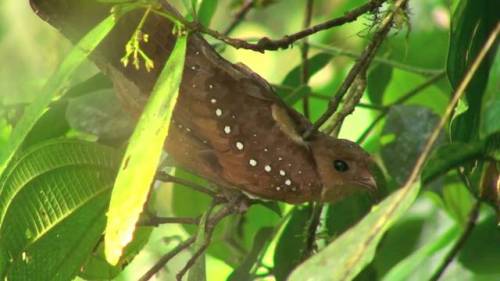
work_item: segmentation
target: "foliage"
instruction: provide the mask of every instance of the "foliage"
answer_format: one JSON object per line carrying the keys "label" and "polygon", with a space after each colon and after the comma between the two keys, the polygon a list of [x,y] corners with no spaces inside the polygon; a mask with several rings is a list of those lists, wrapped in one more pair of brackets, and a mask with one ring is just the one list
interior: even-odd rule
{"label": "foliage", "polygon": [[[473,77],[452,116],[446,123],[416,182],[406,182],[437,123],[443,118],[447,105],[498,23],[499,2],[494,0],[456,0],[452,6],[445,0],[409,1],[409,10],[397,10],[397,21],[366,70],[366,88],[362,99],[343,124],[339,137],[357,140],[373,156],[382,175],[379,185],[390,193],[385,199],[361,194],[324,206],[316,231],[311,231],[316,206],[312,204],[294,206],[279,202],[252,201],[252,205],[225,214],[212,195],[218,188],[196,175],[170,167],[169,158],[162,156],[161,149],[166,138],[182,75],[190,26],[176,20],[173,32],[179,36],[173,52],[165,62],[153,61],[145,51],[149,41],[159,34],[143,34],[142,27],[159,6],[157,1],[100,0],[113,9],[107,18],[94,26],[63,59],[60,38],[45,24],[38,21],[23,1],[9,0],[0,3],[0,52],[6,60],[6,70],[0,72],[0,278],[8,280],[137,280],[163,256],[189,240],[192,244],[159,268],[161,280],[172,280],[184,268],[188,270],[185,280],[434,280],[500,280],[500,231],[497,226],[500,210],[499,174],[500,168],[500,59],[497,40]],[[302,62],[304,41],[297,41],[288,49],[262,54],[232,47],[205,36],[229,61],[242,61],[272,83],[283,101],[302,113],[307,99],[312,122],[317,120],[330,105],[329,100],[336,92],[386,16],[399,1],[388,1],[384,6],[354,21],[308,36],[308,58]],[[277,38],[302,29],[306,1],[183,0],[170,2],[178,6],[187,19],[238,38]],[[124,62],[130,59],[133,67],[162,72],[138,124],[119,107],[112,81],[85,59],[104,41],[120,17],[130,12],[144,15],[123,50]],[[365,4],[368,0],[344,1],[315,0],[312,15],[313,24],[343,16],[344,12]],[[182,180],[164,184],[153,181],[158,168]],[[184,224],[158,223],[161,218],[185,220]],[[31,29],[20,32],[18,23],[22,20]],[[309,252],[311,234],[316,248]],[[232,18],[244,11],[242,19]],[[309,77],[304,79],[304,66]]]}

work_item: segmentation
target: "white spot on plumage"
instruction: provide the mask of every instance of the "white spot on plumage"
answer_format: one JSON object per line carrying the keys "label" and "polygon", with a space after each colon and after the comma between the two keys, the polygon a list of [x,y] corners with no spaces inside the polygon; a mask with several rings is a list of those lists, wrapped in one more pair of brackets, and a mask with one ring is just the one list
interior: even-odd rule
{"label": "white spot on plumage", "polygon": [[231,132],[231,127],[229,126],[225,126],[224,129],[225,134],[230,134]]}
{"label": "white spot on plumage", "polygon": [[285,181],[285,185],[290,186],[292,182],[290,181],[292,180],[288,179]]}
{"label": "white spot on plumage", "polygon": [[218,101],[214,98],[213,98],[209,101],[213,104],[214,104]]}
{"label": "white spot on plumage", "polygon": [[281,189],[280,185],[279,187],[278,185],[276,188],[277,191],[280,191]]}
{"label": "white spot on plumage", "polygon": [[213,89],[215,87],[211,84],[209,84],[209,89]]}
{"label": "white spot on plumage", "polygon": [[236,141],[236,148],[241,151],[242,150],[244,149],[244,144],[243,143],[238,141],[237,143]]}
{"label": "white spot on plumage", "polygon": [[280,170],[279,173],[281,176],[285,176],[286,174],[287,173],[283,170]]}
{"label": "white spot on plumage", "polygon": [[250,166],[254,167],[257,166],[258,162],[254,159],[250,159],[249,162]]}
{"label": "white spot on plumage", "polygon": [[222,109],[218,108],[217,108],[215,112],[216,114],[216,116],[221,117],[223,112],[222,113]]}
{"label": "white spot on plumage", "polygon": [[264,168],[265,171],[267,172],[271,172],[272,168],[270,165],[266,165]]}

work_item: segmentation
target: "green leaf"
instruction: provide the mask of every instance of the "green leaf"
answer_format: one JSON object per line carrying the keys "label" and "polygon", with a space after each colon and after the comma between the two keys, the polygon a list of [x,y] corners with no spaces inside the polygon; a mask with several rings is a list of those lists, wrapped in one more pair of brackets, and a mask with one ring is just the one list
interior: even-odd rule
{"label": "green leaf", "polygon": [[410,186],[407,186],[394,193],[378,205],[374,207],[370,213],[361,221],[355,226],[348,230],[332,243],[302,264],[290,275],[289,281],[313,280],[317,281],[328,280],[352,280],[374,257],[376,248],[383,235],[387,230],[410,206],[414,201],[417,196],[420,189],[420,183],[416,183]]}
{"label": "green leaf", "polygon": [[329,205],[326,216],[326,226],[329,236],[337,237],[351,227],[365,216],[370,210],[373,203],[372,198],[370,198],[368,194],[359,193],[348,197],[338,202]]}
{"label": "green leaf", "polygon": [[112,149],[92,143],[62,139],[39,144],[18,156],[5,171],[0,182],[0,248],[4,251],[1,256],[8,257],[10,266],[0,269],[0,277],[5,275],[12,280],[28,280],[34,276],[39,280],[69,280],[74,276],[101,236],[105,221],[104,214],[111,188],[119,161],[119,155]]}
{"label": "green leaf", "polygon": [[386,89],[392,78],[393,67],[386,64],[378,64],[373,68],[371,69],[368,75],[367,80],[367,89],[368,95],[371,101],[375,104],[383,104],[383,97]]}
{"label": "green leaf", "polygon": [[[498,21],[498,12],[500,9],[500,2],[493,0],[461,0],[452,18],[450,45],[448,54],[447,73],[453,88],[456,88],[471,65]],[[468,109],[465,113],[454,117],[451,129],[451,136],[453,141],[458,141],[467,142],[478,138],[483,97],[487,83],[489,71],[493,60],[487,58],[483,61],[469,85],[466,91],[465,98],[468,105]],[[490,58],[495,54],[494,50],[489,53]]]}
{"label": "green leaf", "polygon": [[[284,97],[288,96],[290,92],[301,86],[302,82],[301,75],[302,77],[302,64],[299,64],[290,71],[286,76],[281,84],[287,89],[278,89],[277,92],[279,96]],[[320,53],[313,56],[307,60],[308,70],[310,78],[311,77],[327,65],[332,59],[332,55],[327,53]]]}
{"label": "green leaf", "polygon": [[[385,123],[380,141],[383,146],[381,152],[382,159],[388,172],[395,180],[399,184],[403,183],[410,173],[414,165],[416,160],[419,156],[424,145],[439,119],[439,117],[427,108],[419,106],[412,106],[401,105],[391,107]],[[442,135],[437,143],[443,140]]]}
{"label": "green leaf", "polygon": [[384,276],[383,280],[386,281],[413,280],[429,280],[438,266],[443,260],[448,251],[453,245],[460,235],[460,228],[456,227],[452,227],[439,238],[416,250],[412,254],[401,261]]}
{"label": "green leaf", "polygon": [[286,280],[293,269],[301,262],[304,257],[304,251],[306,246],[308,225],[311,218],[312,210],[311,206],[306,206],[302,207],[297,207],[292,210],[292,214],[281,234],[274,253],[274,273],[276,280],[280,281],[282,280]]}
{"label": "green leaf", "polygon": [[256,266],[263,251],[271,241],[274,230],[272,227],[265,227],[260,229],[255,236],[252,248],[250,252],[245,259],[240,265],[239,267],[235,269],[227,279],[229,281],[250,281],[255,279],[251,273],[253,268]]}
{"label": "green leaf", "polygon": [[128,113],[126,113],[122,107],[116,105],[120,103],[113,90],[101,90],[96,92],[88,93],[87,95],[74,98],[69,101],[65,115],[68,122],[72,128],[78,131],[97,136],[100,142],[103,142],[116,145],[121,145],[129,138],[133,131],[135,122]]}
{"label": "green leaf", "polygon": [[26,110],[24,115],[17,125],[12,134],[7,147],[0,156],[0,174],[2,174],[14,155],[23,143],[25,139],[36,124],[46,111],[50,104],[64,95],[64,88],[66,84],[71,78],[78,67],[84,62],[87,57],[97,46],[113,28],[117,19],[113,16],[109,16],[87,34],[73,49],[61,64],[34,101]]}
{"label": "green leaf", "polygon": [[483,274],[496,274],[500,273],[500,250],[500,233],[494,216],[489,216],[488,218],[480,222],[473,231],[459,254],[458,259],[462,265],[476,273]]}
{"label": "green leaf", "polygon": [[496,132],[500,132],[500,122],[496,122],[496,120],[500,120],[500,79],[497,78],[500,77],[500,49],[497,48],[497,52],[489,74],[488,84],[486,89],[486,93],[484,98],[481,122],[481,137],[486,137]]}
{"label": "green leaf", "polygon": [[123,248],[132,240],[135,227],[148,196],[150,187],[154,179],[165,139],[167,137],[171,118],[176,102],[184,65],[187,36],[178,38],[173,50],[160,75],[128,146],[118,175],[114,186],[109,208],[105,239],[105,252],[106,258],[110,264],[115,265],[122,254]]}
{"label": "green leaf", "polygon": [[218,4],[218,0],[202,0],[198,13],[198,19],[200,23],[204,26],[208,27],[215,12]]}
{"label": "green leaf", "polygon": [[475,142],[473,143],[456,143],[444,145],[440,147],[432,154],[422,172],[422,180],[424,184],[429,182],[452,169],[463,165],[471,161],[478,159],[483,156],[485,148],[485,142]]}

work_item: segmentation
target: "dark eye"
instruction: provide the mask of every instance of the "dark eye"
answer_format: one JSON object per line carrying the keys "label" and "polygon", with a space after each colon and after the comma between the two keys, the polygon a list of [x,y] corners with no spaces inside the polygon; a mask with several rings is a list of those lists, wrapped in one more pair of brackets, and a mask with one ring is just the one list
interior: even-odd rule
{"label": "dark eye", "polygon": [[349,168],[348,164],[345,161],[341,160],[336,160],[333,162],[335,170],[339,171],[340,172],[344,172],[350,169]]}

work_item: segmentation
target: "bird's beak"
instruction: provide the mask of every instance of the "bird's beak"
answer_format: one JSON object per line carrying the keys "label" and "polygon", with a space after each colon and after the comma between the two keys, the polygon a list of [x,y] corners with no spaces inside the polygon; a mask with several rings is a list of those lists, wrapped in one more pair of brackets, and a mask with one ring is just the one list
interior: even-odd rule
{"label": "bird's beak", "polygon": [[368,188],[369,192],[373,192],[377,191],[377,184],[375,178],[371,175],[367,176],[364,176],[360,178],[359,177],[358,183],[362,186]]}

